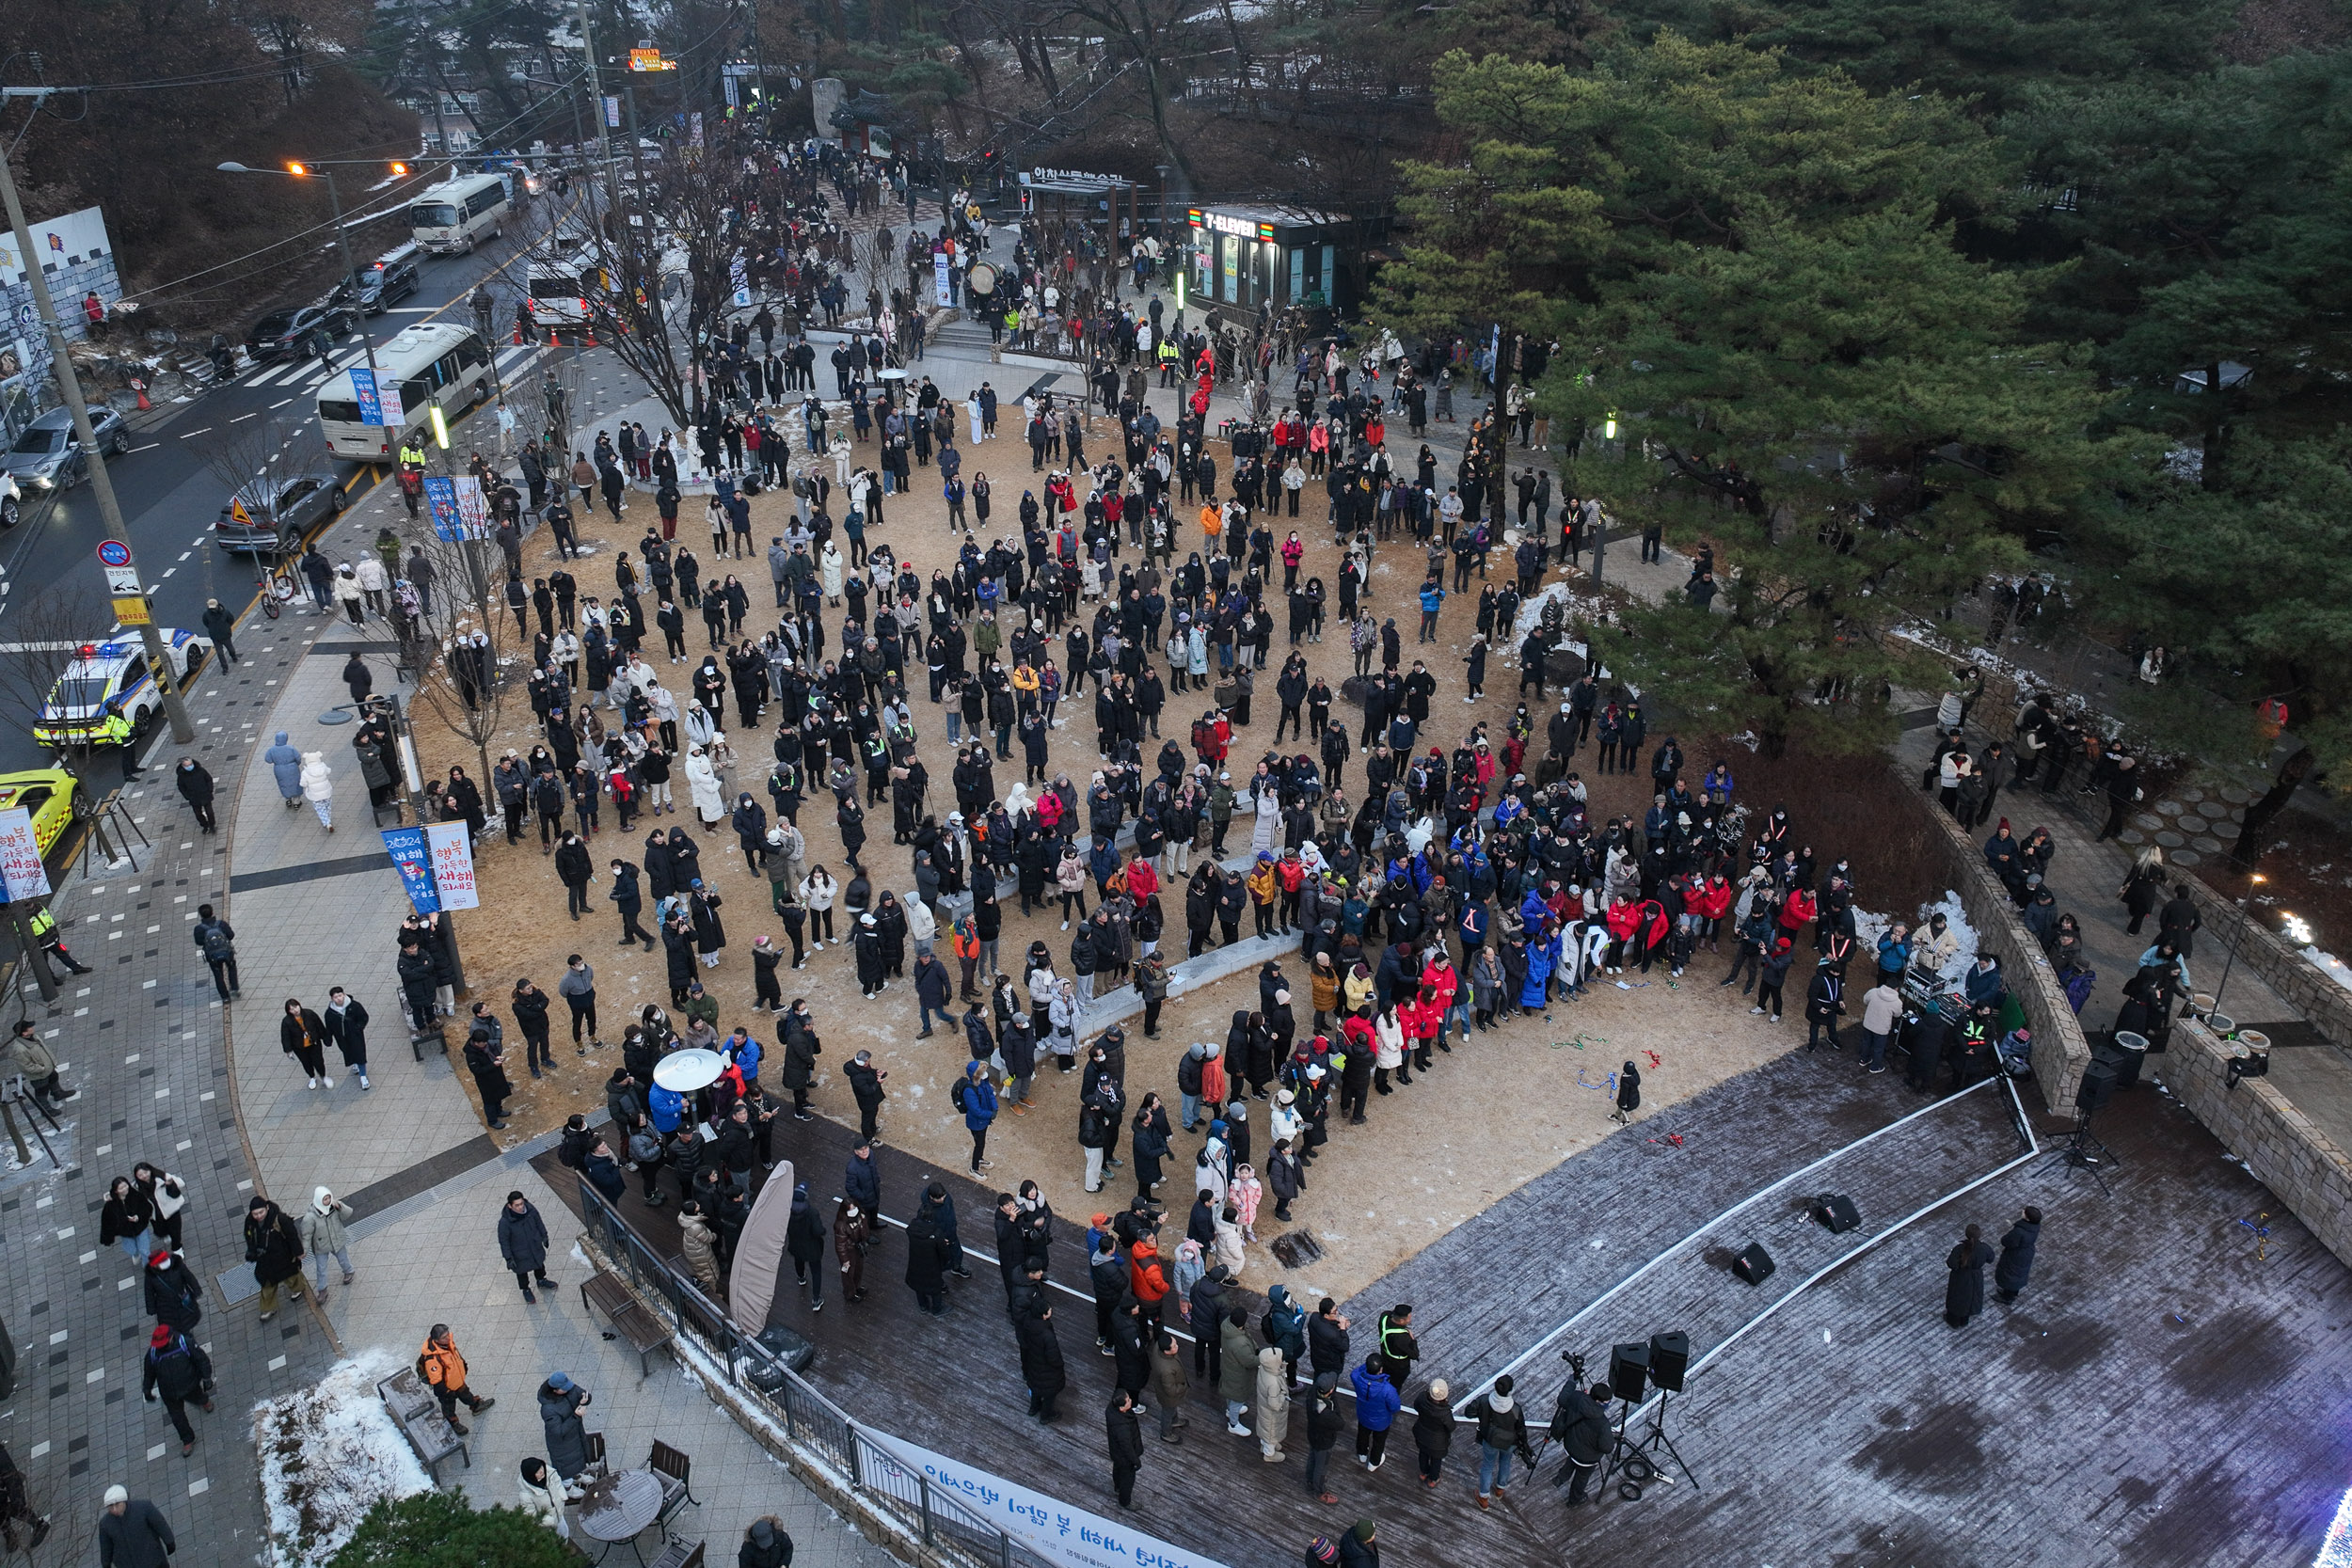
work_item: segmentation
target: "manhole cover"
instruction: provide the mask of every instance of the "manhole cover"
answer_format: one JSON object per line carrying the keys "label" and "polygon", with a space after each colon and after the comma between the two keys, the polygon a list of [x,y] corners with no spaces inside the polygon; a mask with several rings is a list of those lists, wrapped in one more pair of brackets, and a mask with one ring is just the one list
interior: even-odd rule
{"label": "manhole cover", "polygon": [[2152,832],[2164,828],[2165,824],[2162,818],[2150,813],[2142,812],[2134,815],[2130,819],[2132,823],[2145,831]]}
{"label": "manhole cover", "polygon": [[2183,867],[2191,867],[2201,863],[2202,857],[2192,849],[2181,849],[2173,852],[2169,857],[2170,863],[2175,865]]}
{"label": "manhole cover", "polygon": [[2178,848],[2184,847],[2186,841],[2179,834],[2169,830],[2155,832],[2153,836],[2157,844],[2168,848]]}

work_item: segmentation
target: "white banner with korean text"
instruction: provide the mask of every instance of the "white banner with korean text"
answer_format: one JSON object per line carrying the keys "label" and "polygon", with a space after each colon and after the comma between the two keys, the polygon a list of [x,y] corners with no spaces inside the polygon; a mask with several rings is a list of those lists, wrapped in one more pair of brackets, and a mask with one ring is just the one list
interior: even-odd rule
{"label": "white banner with korean text", "polygon": [[1062,1500],[914,1444],[862,1426],[863,1434],[893,1451],[904,1463],[950,1494],[970,1510],[1045,1559],[1073,1568],[1225,1568],[1215,1559],[1151,1538],[1133,1528],[1072,1506]]}

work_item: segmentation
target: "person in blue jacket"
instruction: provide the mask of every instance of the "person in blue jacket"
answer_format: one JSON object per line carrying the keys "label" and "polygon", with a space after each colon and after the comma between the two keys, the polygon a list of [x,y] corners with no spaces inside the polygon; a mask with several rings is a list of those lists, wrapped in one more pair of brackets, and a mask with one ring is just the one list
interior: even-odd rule
{"label": "person in blue jacket", "polygon": [[1373,1473],[1380,1467],[1389,1433],[1401,1405],[1401,1394],[1390,1379],[1384,1358],[1375,1353],[1350,1374],[1357,1403],[1356,1460]]}
{"label": "person in blue jacket", "polygon": [[647,1090],[648,1116],[654,1127],[666,1137],[675,1132],[684,1117],[686,1103],[682,1095],[657,1083]]}
{"label": "person in blue jacket", "polygon": [[998,1113],[998,1099],[985,1062],[976,1059],[968,1062],[956,1100],[973,1141],[973,1150],[970,1170],[977,1177],[992,1164],[983,1157],[989,1129]]}

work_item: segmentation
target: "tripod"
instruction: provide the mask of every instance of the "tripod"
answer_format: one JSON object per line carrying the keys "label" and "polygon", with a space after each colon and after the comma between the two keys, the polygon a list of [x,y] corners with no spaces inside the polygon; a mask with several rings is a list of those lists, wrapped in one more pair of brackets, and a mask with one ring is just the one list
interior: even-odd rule
{"label": "tripod", "polygon": [[2078,1110],[2074,1127],[2055,1158],[2068,1166],[2088,1170],[2096,1181],[2103,1196],[2112,1196],[2102,1167],[2120,1169],[2120,1162],[2108,1148],[2090,1132],[2092,1110],[2085,1108]]}
{"label": "tripod", "polygon": [[1671,1390],[1660,1386],[1658,1390],[1658,1402],[1652,1414],[1649,1429],[1633,1446],[1634,1453],[1650,1455],[1647,1461],[1661,1480],[1672,1481],[1665,1473],[1662,1462],[1656,1456],[1661,1453],[1671,1459],[1695,1491],[1701,1490],[1694,1476],[1667,1433],[1667,1414],[1671,1397]]}

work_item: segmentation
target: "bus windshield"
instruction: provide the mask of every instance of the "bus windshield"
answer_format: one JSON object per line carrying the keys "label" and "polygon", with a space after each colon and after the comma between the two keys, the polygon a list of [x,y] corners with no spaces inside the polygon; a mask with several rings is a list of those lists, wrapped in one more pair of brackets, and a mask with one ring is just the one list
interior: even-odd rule
{"label": "bus windshield", "polygon": [[412,228],[422,229],[447,228],[455,226],[459,220],[456,206],[446,202],[421,202],[412,206],[409,216]]}

